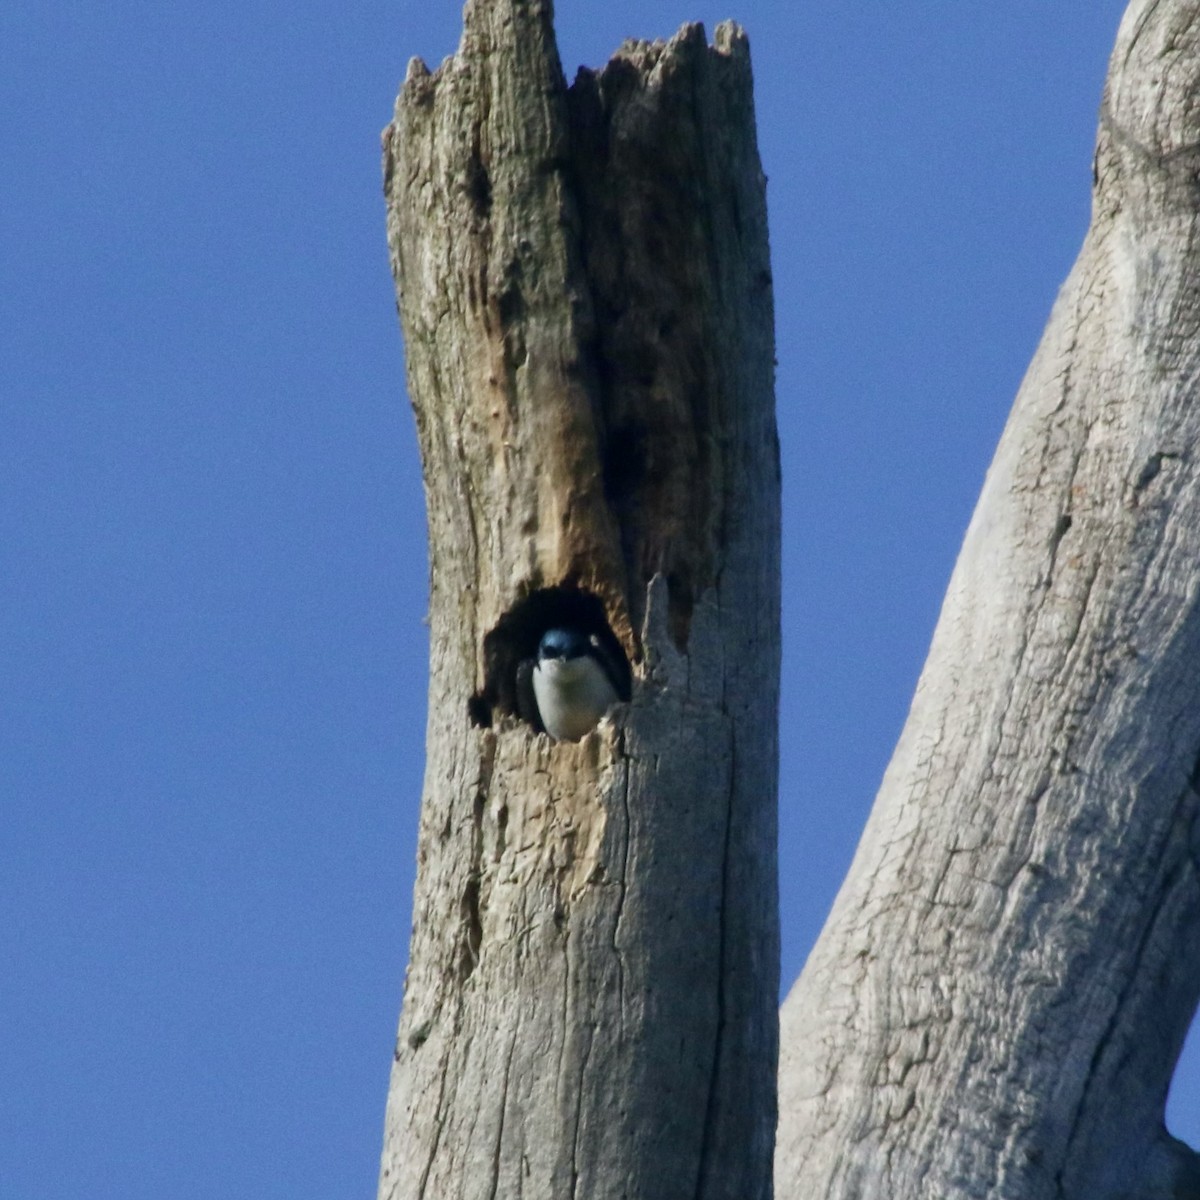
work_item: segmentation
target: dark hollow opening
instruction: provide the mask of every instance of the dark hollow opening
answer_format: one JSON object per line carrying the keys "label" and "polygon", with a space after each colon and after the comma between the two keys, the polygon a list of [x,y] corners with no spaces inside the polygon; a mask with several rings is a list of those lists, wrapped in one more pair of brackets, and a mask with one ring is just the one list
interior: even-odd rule
{"label": "dark hollow opening", "polygon": [[484,638],[485,685],[468,702],[469,715],[476,727],[491,727],[496,713],[516,715],[541,731],[542,726],[536,710],[523,701],[518,684],[518,672],[522,664],[534,662],[543,635],[553,627],[571,627],[601,639],[621,673],[618,690],[621,700],[627,702],[631,698],[632,674],[625,651],[608,623],[602,603],[594,594],[572,587],[553,587],[535,591],[513,605]]}

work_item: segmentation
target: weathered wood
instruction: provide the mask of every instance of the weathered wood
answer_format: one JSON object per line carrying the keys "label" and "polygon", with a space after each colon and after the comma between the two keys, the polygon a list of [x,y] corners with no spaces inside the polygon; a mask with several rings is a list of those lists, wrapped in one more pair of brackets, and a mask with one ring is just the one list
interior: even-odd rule
{"label": "weathered wood", "polygon": [[[433,74],[412,62],[384,141],[388,226],[426,485],[431,555],[431,688],[412,943],[387,1119],[380,1197],[646,1198],[768,1197],[775,1116],[777,957],[775,846],[778,656],[778,457],[773,408],[773,329],[763,179],[756,154],[748,47],[737,27],[721,25],[711,49],[696,25],[664,44],[627,43],[604,69],[564,84],[545,0],[474,0],[458,53]],[[512,672],[538,626],[564,605],[590,618],[603,614],[634,668],[633,697],[579,743],[554,743],[512,715]]]}
{"label": "weathered wood", "polygon": [[1200,104],[1200,4],[1175,0],[1134,0],[1119,32],[1100,120],[1092,226],[1018,397],[965,540],[915,699],[852,868],[821,938],[784,1008],[776,1194],[782,1199],[963,1197],[1088,1200],[1200,1197],[1197,1158],[1163,1130],[1163,1106],[1172,1069],[1200,992],[1200,608]]}

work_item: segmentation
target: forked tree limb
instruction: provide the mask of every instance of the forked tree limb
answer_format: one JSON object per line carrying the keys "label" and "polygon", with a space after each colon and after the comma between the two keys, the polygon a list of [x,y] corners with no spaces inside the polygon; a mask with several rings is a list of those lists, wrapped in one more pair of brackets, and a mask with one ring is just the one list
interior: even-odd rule
{"label": "forked tree limb", "polygon": [[832,917],[783,1009],[777,1193],[780,1200],[988,1197],[992,1200],[1141,1200],[1200,1197],[1197,1156],[1165,1133],[1162,1114],[1171,1074],[1200,992],[1200,53],[1200,6],[1192,0],[1134,0],[1120,29],[1105,92],[1096,154],[1093,223],[1015,404],[966,537],[907,723]]}

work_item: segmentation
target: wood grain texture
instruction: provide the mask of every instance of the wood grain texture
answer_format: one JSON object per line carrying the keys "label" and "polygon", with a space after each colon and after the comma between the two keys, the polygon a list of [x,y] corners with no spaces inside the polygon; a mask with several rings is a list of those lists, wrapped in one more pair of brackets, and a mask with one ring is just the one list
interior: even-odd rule
{"label": "wood grain texture", "polygon": [[[779,624],[779,474],[773,403],[773,332],[763,179],[755,145],[748,44],[735,26],[720,26],[711,48],[696,25],[664,44],[627,43],[606,67],[565,86],[554,45],[550,5],[538,0],[478,0],[468,5],[460,50],[434,73],[413,61],[383,142],[388,224],[429,513],[431,686],[413,935],[386,1125],[381,1198],[752,1198],[770,1195],[778,996],[775,830]],[[592,596],[634,667],[633,697],[580,743],[554,743],[509,713],[505,676],[537,611]]]}
{"label": "wood grain texture", "polygon": [[1121,1200],[1200,1196],[1196,1157],[1163,1130],[1163,1107],[1171,1073],[1200,992],[1200,608],[1200,238],[1200,5],[1136,0],[1122,22],[1106,88],[1097,147],[1093,223],[1021,389],[966,536],[913,705],[852,867],[822,936],[784,1008],[776,1191],[781,1200],[821,1197]]}

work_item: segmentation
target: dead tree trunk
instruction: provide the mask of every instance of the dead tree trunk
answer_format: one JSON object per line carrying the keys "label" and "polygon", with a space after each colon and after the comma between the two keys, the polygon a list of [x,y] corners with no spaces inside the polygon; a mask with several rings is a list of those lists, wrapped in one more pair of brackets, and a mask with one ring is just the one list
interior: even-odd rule
{"label": "dead tree trunk", "polygon": [[1135,0],[1125,15],[1110,68],[1097,143],[1093,224],[1018,397],[965,540],[914,703],[859,849],[824,933],[784,1008],[776,1192],[781,1199],[987,1197],[997,1200],[1141,1200],[1200,1197],[1197,1157],[1163,1130],[1167,1083],[1200,993],[1200,112],[1200,5],[1193,0]]}
{"label": "dead tree trunk", "polygon": [[[699,26],[686,27],[668,44],[628,43],[606,67],[565,87],[554,44],[549,0],[471,0],[460,50],[435,73],[413,61],[384,140],[388,227],[423,462],[431,549],[431,686],[413,937],[388,1110],[381,1198],[766,1198],[775,1121],[777,958],[775,844],[778,654],[778,457],[773,408],[773,331],[763,180],[756,154],[747,41],[735,26],[721,26],[710,49]],[[625,655],[632,670],[632,698],[580,742],[554,742],[519,718],[519,670],[548,626],[582,623]]]}

